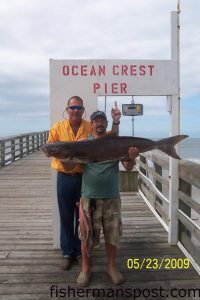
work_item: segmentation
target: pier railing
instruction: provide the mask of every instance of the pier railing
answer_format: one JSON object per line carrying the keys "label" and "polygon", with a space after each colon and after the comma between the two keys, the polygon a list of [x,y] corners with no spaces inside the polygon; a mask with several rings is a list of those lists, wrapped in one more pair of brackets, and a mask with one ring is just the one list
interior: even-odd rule
{"label": "pier railing", "polygon": [[0,139],[0,168],[1,168],[13,162],[18,159],[22,158],[35,151],[39,150],[41,146],[45,143],[46,143],[48,136],[48,131],[43,131],[39,132],[35,132],[24,134],[13,136],[8,137]]}
{"label": "pier railing", "polygon": [[[177,212],[178,226],[178,244],[182,250],[192,261],[195,268],[200,272],[200,196],[199,198],[200,190],[200,165],[189,161],[180,160],[179,165],[179,207]],[[138,184],[139,182],[139,189],[141,194],[151,209],[158,218],[167,231],[169,231],[169,220],[170,222],[169,209],[169,160],[167,156],[163,155],[159,152],[152,151],[154,152],[148,152],[142,155],[137,160],[137,166],[139,177]]]}

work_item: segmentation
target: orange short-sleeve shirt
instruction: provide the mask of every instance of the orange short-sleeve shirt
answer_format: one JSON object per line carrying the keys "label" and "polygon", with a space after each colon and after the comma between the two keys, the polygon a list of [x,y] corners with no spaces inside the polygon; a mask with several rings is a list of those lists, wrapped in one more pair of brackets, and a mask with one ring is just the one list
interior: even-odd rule
{"label": "orange short-sleeve shirt", "polygon": [[[69,120],[63,120],[53,125],[49,132],[48,143],[51,143],[57,141],[79,141],[77,140],[87,139],[88,136],[92,134],[92,130],[91,123],[85,120],[82,120],[82,121],[76,136],[74,134],[69,122]],[[77,165],[76,167],[69,171],[67,171],[63,168],[62,164],[59,159],[55,158],[53,158],[51,163],[51,167],[56,170],[60,172],[69,173],[71,174],[76,173],[82,173],[83,171],[83,167],[82,169],[81,165]]]}

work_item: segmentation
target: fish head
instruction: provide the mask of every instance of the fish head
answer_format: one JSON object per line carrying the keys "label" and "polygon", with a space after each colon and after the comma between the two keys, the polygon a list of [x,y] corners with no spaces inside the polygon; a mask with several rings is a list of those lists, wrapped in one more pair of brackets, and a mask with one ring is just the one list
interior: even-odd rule
{"label": "fish head", "polygon": [[58,142],[59,143],[54,142],[56,143],[51,143],[42,145],[41,150],[45,153],[47,157],[54,157],[60,159],[70,159],[70,152],[66,147],[64,148],[62,144]]}

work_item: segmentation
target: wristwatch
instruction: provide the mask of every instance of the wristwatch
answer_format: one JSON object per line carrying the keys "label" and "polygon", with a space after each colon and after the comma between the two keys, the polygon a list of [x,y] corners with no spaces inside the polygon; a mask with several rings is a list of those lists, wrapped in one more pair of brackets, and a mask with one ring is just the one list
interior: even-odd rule
{"label": "wristwatch", "polygon": [[119,122],[113,122],[113,125],[119,125],[120,124],[120,120]]}

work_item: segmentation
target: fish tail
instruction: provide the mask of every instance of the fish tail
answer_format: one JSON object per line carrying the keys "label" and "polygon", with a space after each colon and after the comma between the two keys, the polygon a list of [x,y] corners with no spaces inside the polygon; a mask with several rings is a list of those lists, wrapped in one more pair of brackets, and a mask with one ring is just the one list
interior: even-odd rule
{"label": "fish tail", "polygon": [[172,157],[176,159],[181,159],[176,152],[175,148],[174,147],[175,145],[184,139],[188,137],[187,135],[178,135],[168,138],[159,140],[157,145],[159,146],[157,148],[161,151]]}

